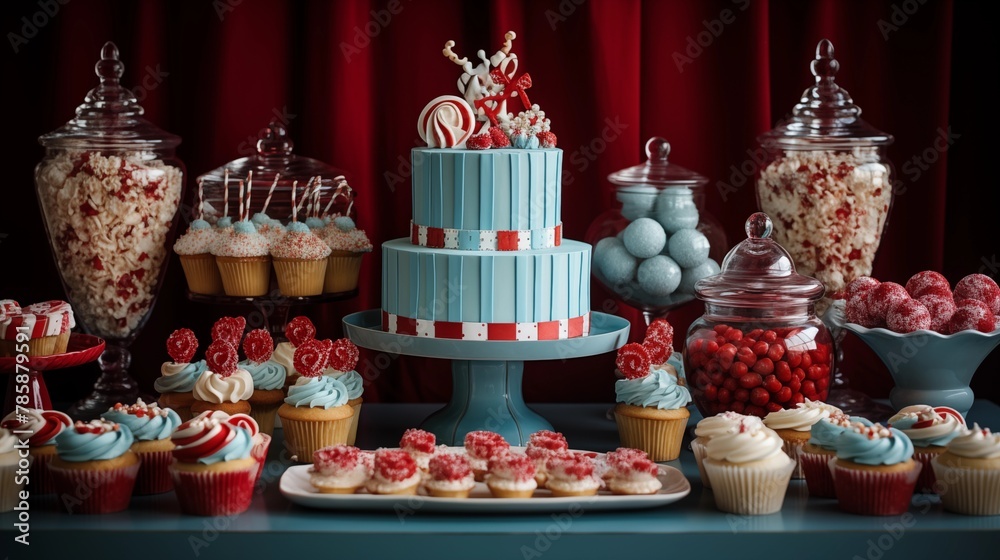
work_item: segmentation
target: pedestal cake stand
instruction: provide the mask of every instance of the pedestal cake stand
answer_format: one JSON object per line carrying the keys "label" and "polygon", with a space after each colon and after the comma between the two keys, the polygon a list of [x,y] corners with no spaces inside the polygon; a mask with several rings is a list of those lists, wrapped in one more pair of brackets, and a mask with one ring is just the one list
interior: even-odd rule
{"label": "pedestal cake stand", "polygon": [[375,309],[344,316],[345,334],[359,346],[389,354],[452,359],[453,394],[447,405],[424,420],[422,427],[436,434],[439,443],[461,446],[466,433],[476,430],[489,430],[499,433],[513,445],[525,445],[531,433],[543,429],[552,429],[552,424],[530,409],[523,400],[522,383],[524,362],[576,358],[611,352],[627,342],[630,322],[619,317],[597,312],[591,313],[591,330],[589,336],[562,340],[526,341],[490,341],[439,339],[383,332],[381,328],[381,310]]}
{"label": "pedestal cake stand", "polygon": [[[0,357],[0,374],[10,375],[2,415],[9,413],[19,404],[25,408],[39,408],[47,411],[52,408],[47,387],[42,373],[79,366],[98,360],[105,348],[105,341],[98,337],[80,333],[71,333],[66,352],[60,354],[19,359],[14,357]],[[21,398],[22,402],[18,403],[17,398]],[[28,388],[20,389],[21,385]]]}

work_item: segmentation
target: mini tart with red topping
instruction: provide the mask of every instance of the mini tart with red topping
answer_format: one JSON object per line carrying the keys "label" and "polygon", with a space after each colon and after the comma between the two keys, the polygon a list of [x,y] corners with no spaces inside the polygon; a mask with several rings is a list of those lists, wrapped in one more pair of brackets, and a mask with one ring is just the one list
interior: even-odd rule
{"label": "mini tart with red topping", "polygon": [[524,454],[506,453],[489,460],[489,471],[485,478],[486,483],[492,495],[498,498],[530,498],[537,487],[535,476],[535,468],[533,460]]}
{"label": "mini tart with red topping", "polygon": [[489,460],[509,452],[510,446],[503,437],[494,432],[480,430],[471,432],[466,435],[464,442],[464,446],[475,475],[476,481],[482,482],[489,466]]}
{"label": "mini tart with red topping", "polygon": [[399,443],[399,447],[411,455],[417,463],[418,467],[423,471],[427,471],[429,467],[429,462],[436,453],[436,436],[432,433],[423,430],[411,428],[405,431]]}
{"label": "mini tart with red topping", "polygon": [[385,449],[380,449],[375,452],[373,463],[373,473],[366,486],[368,491],[373,494],[394,495],[415,495],[421,480],[421,474],[416,462],[406,451]]}
{"label": "mini tart with red topping", "polygon": [[429,459],[428,466],[428,476],[424,482],[424,487],[428,494],[435,497],[458,498],[467,498],[475,485],[474,475],[466,456],[456,453],[438,453]]}
{"label": "mini tart with red topping", "polygon": [[558,497],[587,496],[596,494],[602,483],[601,479],[595,475],[595,464],[589,457],[579,453],[565,452],[550,457],[545,464],[548,472],[548,479],[545,487],[550,490],[553,496]]}
{"label": "mini tart with red topping", "polygon": [[373,468],[370,456],[355,447],[341,444],[322,448],[313,453],[313,466],[310,470],[310,482],[320,493],[343,494],[352,494],[365,485],[371,477]]}
{"label": "mini tart with red topping", "polygon": [[608,484],[609,489],[615,494],[627,495],[654,494],[662,488],[662,484],[658,479],[659,467],[647,457],[645,453],[640,450],[628,448],[620,448],[614,452],[607,454],[606,458],[609,468],[610,478]]}
{"label": "mini tart with red topping", "polygon": [[545,465],[548,458],[558,453],[568,451],[568,444],[565,437],[560,433],[554,432],[547,430],[541,430],[530,435],[525,454],[534,461],[536,472],[535,479],[539,486],[544,486],[547,478],[547,473]]}

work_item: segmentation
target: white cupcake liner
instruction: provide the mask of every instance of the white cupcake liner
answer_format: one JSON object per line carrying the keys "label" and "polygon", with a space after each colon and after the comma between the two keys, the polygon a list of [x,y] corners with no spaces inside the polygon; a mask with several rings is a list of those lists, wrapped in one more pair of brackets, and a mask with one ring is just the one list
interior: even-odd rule
{"label": "white cupcake liner", "polygon": [[712,487],[710,481],[709,477],[704,467],[703,462],[706,457],[706,445],[701,441],[702,437],[698,437],[691,441],[691,449],[695,458],[702,482],[703,486],[710,489]]}
{"label": "white cupcake liner", "polygon": [[937,481],[935,487],[939,494],[944,508],[949,511],[960,514],[985,516],[1000,515],[1000,470],[992,469],[975,469],[942,465],[936,457],[931,462]]}
{"label": "white cupcake liner", "polygon": [[780,511],[795,463],[791,461],[780,467],[747,467],[736,465],[725,465],[709,458],[704,460],[704,466],[709,479],[713,481],[713,492],[717,508],[723,511],[743,515],[765,515]]}
{"label": "white cupcake liner", "polygon": [[795,467],[792,473],[791,479],[804,479],[805,477],[802,469],[801,458],[802,449],[806,441],[783,440],[782,450],[795,462]]}

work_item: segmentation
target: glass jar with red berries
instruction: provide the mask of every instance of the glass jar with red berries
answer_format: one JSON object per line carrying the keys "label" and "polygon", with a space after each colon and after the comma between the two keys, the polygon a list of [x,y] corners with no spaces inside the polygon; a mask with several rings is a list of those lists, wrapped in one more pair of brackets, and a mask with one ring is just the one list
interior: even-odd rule
{"label": "glass jar with red berries", "polygon": [[692,397],[702,414],[707,416],[729,411],[764,417],[769,412],[792,407],[806,399],[824,401],[827,396],[835,359],[830,332],[816,314],[816,303],[824,294],[824,284],[814,278],[797,273],[793,262],[787,251],[771,238],[772,222],[765,213],[755,213],[746,222],[747,238],[731,250],[724,259],[719,274],[700,280],[695,287],[696,296],[705,303],[705,314],[690,326],[684,352],[684,366]]}

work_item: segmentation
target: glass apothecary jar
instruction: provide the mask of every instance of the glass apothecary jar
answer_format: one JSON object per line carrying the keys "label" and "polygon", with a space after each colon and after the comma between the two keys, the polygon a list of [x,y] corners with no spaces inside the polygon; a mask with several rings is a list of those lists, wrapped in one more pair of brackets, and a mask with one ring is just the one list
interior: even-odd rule
{"label": "glass apothecary jar", "polygon": [[[832,43],[825,39],[818,44],[811,68],[816,83],[806,90],[787,121],[757,138],[767,155],[755,183],[759,208],[774,220],[776,240],[788,250],[801,273],[820,279],[831,296],[841,291],[855,278],[871,274],[874,257],[882,238],[892,203],[894,173],[886,155],[887,146],[893,142],[893,136],[876,129],[860,118],[861,110],[834,80],[839,68]],[[818,311],[822,314],[830,302],[826,299],[820,303]]]}
{"label": "glass apothecary jar", "polygon": [[729,411],[764,417],[769,412],[792,407],[806,399],[825,401],[834,364],[833,345],[829,331],[816,314],[816,304],[824,294],[824,287],[817,279],[797,273],[791,256],[771,236],[773,229],[771,221],[765,213],[756,213],[746,221],[747,238],[731,250],[724,259],[720,274],[700,280],[695,286],[696,296],[705,303],[705,313],[689,328],[684,351],[684,366],[693,399],[704,416]]}
{"label": "glass apothecary jar", "polygon": [[151,313],[162,281],[183,194],[185,167],[174,155],[181,138],[163,131],[145,119],[134,94],[120,83],[124,68],[114,43],[105,43],[94,69],[100,81],[76,110],[76,117],[60,128],[38,138],[46,152],[35,172],[36,191],[57,269],[77,319],[86,331],[106,339],[107,345],[100,362],[103,372],[94,393],[70,412],[78,417],[94,417],[117,402],[134,402],[138,387],[126,372],[130,359],[127,347],[134,341]]}
{"label": "glass apothecary jar", "polygon": [[704,189],[707,179],[695,172],[669,162],[670,145],[664,138],[654,137],[645,144],[647,162],[609,174],[608,180],[616,186],[614,207],[599,215],[592,223],[585,240],[593,245],[593,275],[598,282],[624,302],[643,311],[647,321],[694,299],[694,285],[700,279],[719,272],[718,262],[726,248],[725,236],[720,224],[704,210]]}

